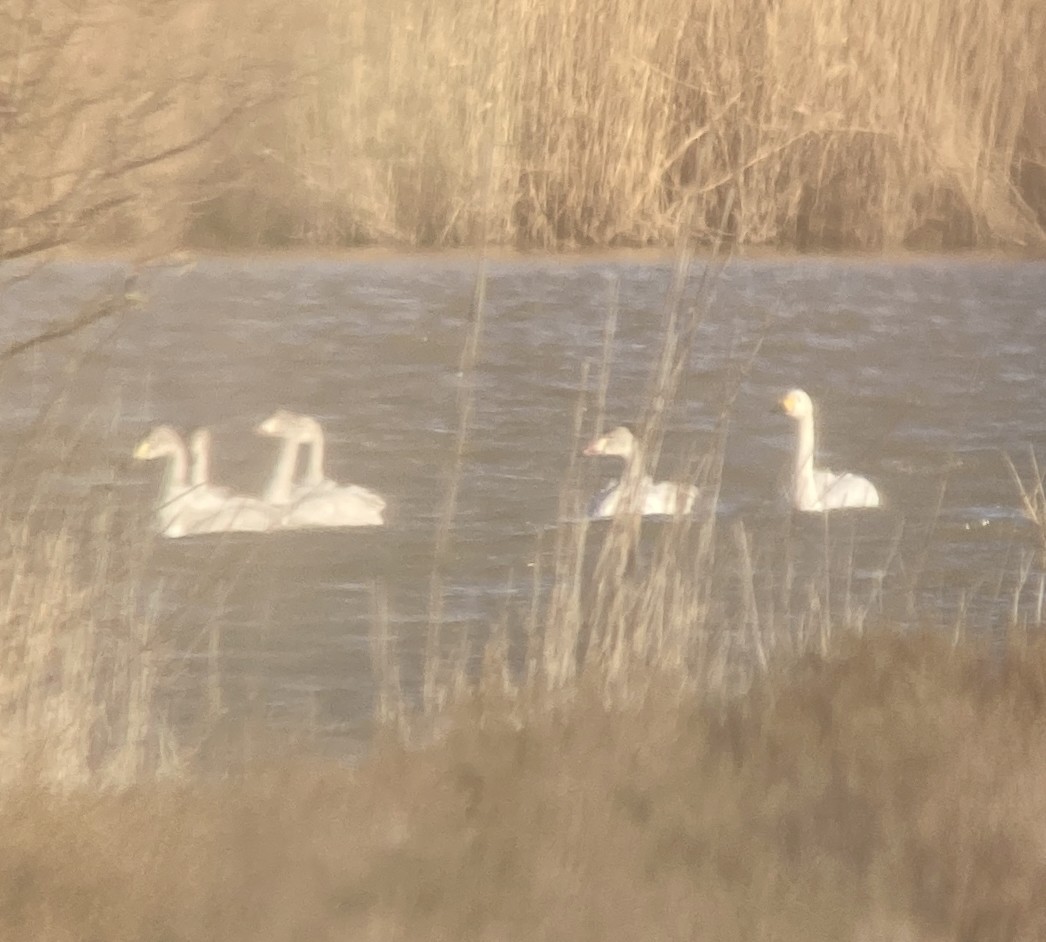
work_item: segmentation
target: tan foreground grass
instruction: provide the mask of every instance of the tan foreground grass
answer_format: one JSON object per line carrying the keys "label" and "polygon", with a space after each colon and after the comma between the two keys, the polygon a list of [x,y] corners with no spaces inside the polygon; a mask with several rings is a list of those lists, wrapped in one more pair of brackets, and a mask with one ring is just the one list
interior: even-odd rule
{"label": "tan foreground grass", "polygon": [[[52,0],[22,0],[0,16],[0,259],[67,244],[133,246],[143,254],[181,246],[497,245],[538,247],[671,245],[684,222],[700,242],[727,236],[738,244],[846,250],[1002,246],[1042,250],[1046,207],[1046,8],[1037,0],[918,4],[889,0],[827,5],[813,0],[615,0],[492,4],[484,0],[364,0],[358,3],[195,0],[109,0],[83,7]],[[731,192],[737,196],[723,226],[724,205]]]}
{"label": "tan foreground grass", "polygon": [[574,939],[979,940],[1036,940],[1046,934],[1046,787],[1046,647],[1041,641],[1002,650],[968,640],[953,647],[936,635],[837,638],[827,653],[772,667],[739,699],[660,696],[655,682],[642,702],[610,708],[594,690],[522,727],[508,720],[500,702],[476,699],[460,708],[447,738],[419,752],[385,744],[357,772],[293,757],[224,781],[137,785],[119,792],[58,796],[33,788],[6,793],[0,808],[0,935],[11,940],[310,939]]}
{"label": "tan foreground grass", "polygon": [[169,736],[155,709],[159,654],[153,636],[154,620],[135,596],[138,580],[127,569],[134,562],[113,526],[113,519],[90,506],[83,517],[70,513],[42,528],[38,514],[17,524],[7,520],[2,524],[3,558],[0,570],[0,787],[33,781],[48,787],[119,785],[173,767]]}

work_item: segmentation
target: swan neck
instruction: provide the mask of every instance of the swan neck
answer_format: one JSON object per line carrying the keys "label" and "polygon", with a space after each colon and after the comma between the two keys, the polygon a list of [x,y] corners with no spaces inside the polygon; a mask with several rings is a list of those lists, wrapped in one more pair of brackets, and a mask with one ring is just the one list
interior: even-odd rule
{"label": "swan neck", "polygon": [[795,468],[794,475],[797,487],[813,483],[814,452],[815,442],[814,424],[812,415],[807,415],[798,420],[797,437],[797,443],[795,455]]}
{"label": "swan neck", "polygon": [[625,466],[625,476],[636,474],[642,477],[642,471],[644,464],[643,456],[638,443],[633,440],[626,453],[622,455]]}
{"label": "swan neck", "polygon": [[183,443],[179,442],[175,449],[170,453],[167,465],[164,487],[165,491],[165,500],[172,500],[187,489],[188,458],[186,449]]}
{"label": "swan neck", "polygon": [[642,506],[643,496],[648,486],[648,481],[645,475],[644,462],[641,452],[637,444],[633,443],[627,454],[621,456],[624,461],[624,468],[620,480],[619,488],[626,497],[629,507]]}
{"label": "swan neck", "polygon": [[287,503],[290,499],[293,477],[297,461],[299,442],[293,438],[284,438],[273,473],[265,492],[265,500],[271,503]]}
{"label": "swan neck", "polygon": [[204,444],[200,444],[194,451],[190,472],[190,479],[193,487],[198,487],[208,484],[210,475],[209,474],[210,459],[208,447]]}
{"label": "swan neck", "polygon": [[316,486],[322,483],[324,479],[324,473],[323,469],[325,445],[323,433],[318,433],[309,440],[310,449],[305,483],[310,486]]}

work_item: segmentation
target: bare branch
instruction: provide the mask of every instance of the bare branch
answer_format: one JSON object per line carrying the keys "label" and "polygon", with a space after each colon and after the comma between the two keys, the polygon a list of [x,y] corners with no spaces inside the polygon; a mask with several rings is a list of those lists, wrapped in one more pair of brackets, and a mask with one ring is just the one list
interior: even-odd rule
{"label": "bare branch", "polygon": [[138,303],[139,299],[134,291],[138,276],[135,272],[126,276],[122,287],[119,291],[105,295],[72,319],[45,330],[29,338],[15,343],[0,351],[0,365],[36,347],[70,336],[111,317],[124,313],[134,303]]}

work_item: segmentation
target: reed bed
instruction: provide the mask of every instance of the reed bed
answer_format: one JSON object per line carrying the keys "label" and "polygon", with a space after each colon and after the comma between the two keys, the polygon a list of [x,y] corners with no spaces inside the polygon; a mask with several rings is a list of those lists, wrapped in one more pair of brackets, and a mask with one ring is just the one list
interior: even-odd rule
{"label": "reed bed", "polygon": [[87,11],[49,0],[25,0],[0,25],[0,186],[6,209],[0,224],[0,258],[58,244],[131,245],[153,253],[179,246],[230,247],[391,245],[535,247],[670,246],[682,224],[702,243],[726,236],[739,245],[841,250],[941,249],[995,246],[1041,251],[1046,207],[1046,13],[1036,0],[914,6],[893,0],[827,5],[809,0],[604,0],[598,3],[401,0],[349,4],[314,0],[289,7],[261,0],[232,8],[215,0],[187,3],[110,1]]}
{"label": "reed bed", "polygon": [[[65,790],[82,787],[117,787],[159,774],[171,774],[179,767],[173,735],[158,713],[157,691],[160,682],[161,658],[148,601],[138,596],[140,553],[133,549],[113,508],[92,501],[80,512],[61,512],[40,507],[29,515],[5,510],[0,530],[5,557],[0,569],[0,747],[0,786],[5,789],[30,784]],[[46,495],[38,492],[33,498],[46,504]]]}

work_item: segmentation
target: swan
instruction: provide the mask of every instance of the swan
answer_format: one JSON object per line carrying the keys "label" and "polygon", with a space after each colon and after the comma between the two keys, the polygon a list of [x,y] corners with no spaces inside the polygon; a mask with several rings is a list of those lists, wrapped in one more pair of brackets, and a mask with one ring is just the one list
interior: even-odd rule
{"label": "swan", "polygon": [[210,481],[210,460],[212,437],[209,428],[197,428],[190,437],[189,450],[191,457],[189,496],[202,515],[206,509],[211,511],[211,516],[202,520],[197,533],[212,532],[263,532],[275,528],[282,518],[282,511],[262,500],[244,495],[235,495],[229,488],[213,485]]}
{"label": "swan", "polygon": [[168,464],[158,502],[156,522],[161,535],[171,538],[232,531],[255,531],[271,529],[279,520],[279,511],[247,498],[231,496],[225,489],[211,487],[205,477],[200,480],[200,473],[206,474],[206,465],[194,461],[193,478],[189,480],[189,459],[186,447],[179,433],[169,425],[156,426],[134,449],[133,455],[136,460],[168,459]]}
{"label": "swan", "polygon": [[229,488],[216,486],[210,483],[210,458],[212,439],[210,430],[206,428],[198,428],[190,435],[188,451],[191,458],[189,470],[189,483],[194,495],[194,501],[200,504],[211,503],[217,507],[226,502],[232,496]]}
{"label": "swan", "polygon": [[[620,480],[613,481],[590,501],[589,516],[596,518],[612,517],[622,504],[630,484],[630,474],[641,473],[641,459],[634,435],[627,426],[618,426],[608,433],[593,440],[583,451],[584,456],[613,456],[622,458],[625,463],[625,472]],[[691,512],[699,495],[698,489],[694,485],[665,482],[654,483],[650,475],[641,475],[636,484],[636,505],[642,515],[671,515],[677,513],[687,514]]]}
{"label": "swan", "polygon": [[880,506],[880,497],[875,487],[868,479],[852,473],[837,474],[825,469],[814,469],[815,436],[812,400],[806,392],[797,388],[787,392],[779,401],[778,410],[797,421],[797,435],[794,471],[790,494],[793,505],[798,511],[823,512],[834,509],[853,508],[876,508]]}
{"label": "swan", "polygon": [[133,457],[137,460],[169,459],[157,504],[157,526],[162,535],[170,537],[186,536],[194,518],[189,495],[191,488],[187,481],[188,457],[185,445],[179,433],[170,426],[162,425],[152,429],[148,436],[138,443],[133,452]]}
{"label": "swan", "polygon": [[[256,428],[257,434],[284,439],[270,482],[264,493],[264,499],[274,505],[284,508],[283,527],[379,526],[384,524],[385,500],[378,494],[357,485],[339,485],[327,478],[323,470],[325,440],[321,424],[312,417],[279,409]],[[297,484],[293,481],[299,448],[303,445],[309,445],[307,465],[301,480]]]}

